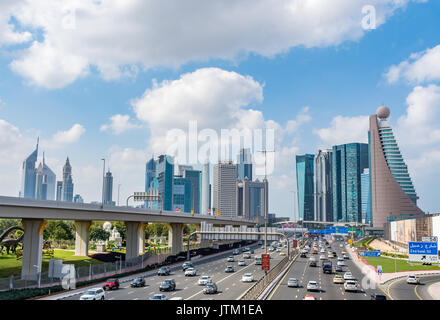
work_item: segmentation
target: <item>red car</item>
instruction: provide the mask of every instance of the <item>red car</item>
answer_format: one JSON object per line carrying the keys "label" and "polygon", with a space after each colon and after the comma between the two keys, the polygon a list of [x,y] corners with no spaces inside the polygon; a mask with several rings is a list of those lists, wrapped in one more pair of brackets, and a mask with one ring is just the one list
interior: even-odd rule
{"label": "red car", "polygon": [[103,287],[104,290],[110,290],[119,289],[119,280],[117,279],[108,279]]}

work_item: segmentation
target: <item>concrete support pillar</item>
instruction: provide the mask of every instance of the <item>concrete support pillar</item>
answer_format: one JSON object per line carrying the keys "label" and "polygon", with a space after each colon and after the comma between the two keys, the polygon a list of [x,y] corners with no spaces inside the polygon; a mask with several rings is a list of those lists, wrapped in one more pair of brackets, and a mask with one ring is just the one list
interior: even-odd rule
{"label": "concrete support pillar", "polygon": [[47,221],[43,219],[22,219],[22,223],[24,231],[23,246],[23,250],[22,269],[21,278],[24,280],[32,280],[37,281],[39,273],[41,272],[42,262],[43,236],[43,232]]}
{"label": "concrete support pillar", "polygon": [[75,255],[78,256],[88,256],[89,244],[90,227],[92,222],[90,221],[75,221],[74,223],[76,231],[75,248]]}
{"label": "concrete support pillar", "polygon": [[[200,248],[208,248],[209,246],[209,240],[207,239],[202,239],[202,235],[199,234],[197,237],[200,243]],[[201,225],[199,224],[194,225],[196,226],[196,231],[201,231]]]}
{"label": "concrete support pillar", "polygon": [[126,260],[134,258],[145,253],[145,232],[146,224],[141,222],[125,222],[127,231],[126,236]]}
{"label": "concrete support pillar", "polygon": [[171,251],[171,255],[175,255],[183,251],[183,232],[184,224],[178,223],[170,223],[168,242],[168,246],[172,248]]}

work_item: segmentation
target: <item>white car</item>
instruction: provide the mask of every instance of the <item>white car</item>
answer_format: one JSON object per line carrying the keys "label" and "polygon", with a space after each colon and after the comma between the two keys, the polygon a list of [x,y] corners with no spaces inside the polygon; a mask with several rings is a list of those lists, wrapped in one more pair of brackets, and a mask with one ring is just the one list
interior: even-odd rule
{"label": "white car", "polygon": [[245,260],[239,260],[238,262],[238,266],[246,266],[246,264]]}
{"label": "white car", "polygon": [[320,255],[319,259],[322,260],[326,260],[326,259],[325,255]]}
{"label": "white car", "polygon": [[345,272],[343,278],[344,276],[344,280],[353,280],[355,279],[351,272],[347,271],[349,272]]}
{"label": "white car", "polygon": [[251,254],[249,253],[244,253],[243,255],[243,259],[251,259]]}
{"label": "white car", "polygon": [[227,262],[234,262],[234,257],[233,256],[229,256],[227,259]]}
{"label": "white car", "polygon": [[173,297],[168,300],[184,300],[183,297]]}
{"label": "white car", "polygon": [[245,273],[242,277],[241,281],[244,282],[253,282],[253,277],[252,273]]}
{"label": "white car", "polygon": [[168,297],[164,294],[155,294],[149,299],[154,300],[168,300]]}
{"label": "white car", "polygon": [[198,281],[198,285],[206,285],[208,283],[212,282],[212,277],[208,276],[201,276]]}
{"label": "white car", "polygon": [[319,291],[319,289],[318,285],[316,281],[309,281],[307,285],[307,291]]}
{"label": "white car", "polygon": [[185,276],[196,276],[197,272],[198,271],[194,268],[189,268],[185,270]]}
{"label": "white car", "polygon": [[410,284],[419,284],[420,282],[418,278],[414,275],[408,275],[407,279],[407,283]]}
{"label": "white car", "polygon": [[105,293],[103,288],[93,288],[84,292],[82,296],[81,294],[80,300],[104,300],[105,298]]}
{"label": "white car", "polygon": [[342,256],[338,256],[337,259],[339,261],[344,261],[344,258]]}
{"label": "white car", "polygon": [[290,287],[297,287],[295,288],[299,287],[299,281],[295,278],[289,278],[288,281],[287,286]]}
{"label": "white car", "polygon": [[342,266],[340,267],[345,266],[345,262],[343,261],[338,261],[337,264],[337,266]]}
{"label": "white car", "polygon": [[358,286],[356,282],[357,281],[349,280],[344,283],[344,290],[347,291],[352,291],[357,292],[358,290]]}
{"label": "white car", "polygon": [[343,259],[344,259],[348,260],[349,258],[348,254],[343,254]]}
{"label": "white car", "polygon": [[282,256],[286,256],[286,253],[284,252],[280,252],[279,255]]}

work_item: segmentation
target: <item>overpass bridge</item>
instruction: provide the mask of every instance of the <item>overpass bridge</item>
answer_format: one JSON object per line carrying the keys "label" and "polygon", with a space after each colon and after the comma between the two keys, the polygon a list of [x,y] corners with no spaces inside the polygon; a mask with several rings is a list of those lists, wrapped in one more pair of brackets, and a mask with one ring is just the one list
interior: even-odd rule
{"label": "overpass bridge", "polygon": [[126,259],[131,259],[145,253],[145,228],[147,224],[153,222],[168,223],[170,227],[169,234],[169,243],[173,255],[183,251],[183,230],[184,224],[199,224],[206,222],[218,226],[230,225],[235,226],[255,226],[255,221],[240,219],[234,219],[220,216],[194,215],[187,213],[179,213],[172,211],[166,211],[141,208],[106,206],[91,204],[86,204],[7,197],[0,196],[0,218],[21,219],[25,232],[23,242],[22,279],[31,280],[36,280],[42,263],[43,231],[48,220],[73,220],[76,230],[75,255],[82,256],[88,256],[89,238],[90,228],[92,221],[124,221],[127,229],[126,244]]}

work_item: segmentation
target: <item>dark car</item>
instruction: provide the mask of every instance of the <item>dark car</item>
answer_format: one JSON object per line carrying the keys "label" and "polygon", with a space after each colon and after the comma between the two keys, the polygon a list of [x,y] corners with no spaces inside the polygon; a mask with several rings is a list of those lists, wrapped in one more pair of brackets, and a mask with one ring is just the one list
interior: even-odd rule
{"label": "dark car", "polygon": [[176,288],[176,284],[174,280],[172,279],[168,279],[161,282],[159,289],[161,291],[174,291]]}
{"label": "dark car", "polygon": [[119,280],[117,279],[108,279],[103,287],[104,290],[110,290],[119,289]]}
{"label": "dark car", "polygon": [[167,267],[162,267],[158,270],[157,275],[160,276],[166,276],[170,274],[170,269]]}
{"label": "dark car", "polygon": [[141,277],[139,277],[131,281],[130,286],[133,287],[144,287],[145,285],[145,279]]}
{"label": "dark car", "polygon": [[214,294],[218,292],[218,289],[215,283],[207,283],[205,286],[204,290],[203,288],[203,293],[206,294]]}
{"label": "dark car", "polygon": [[335,268],[335,271],[338,272],[343,272],[343,267],[339,265],[338,264]]}
{"label": "dark car", "polygon": [[377,294],[373,294],[372,296],[371,294],[371,300],[387,300],[387,299],[386,295]]}
{"label": "dark car", "polygon": [[227,273],[231,273],[235,271],[233,267],[234,266],[228,266],[225,268],[225,272]]}
{"label": "dark car", "polygon": [[300,257],[303,258],[307,258],[306,252],[305,254],[304,252],[300,254]]}
{"label": "dark car", "polygon": [[186,263],[183,263],[182,267],[183,271],[186,271],[186,269],[195,267],[191,264],[193,263],[188,262],[184,262]]}

